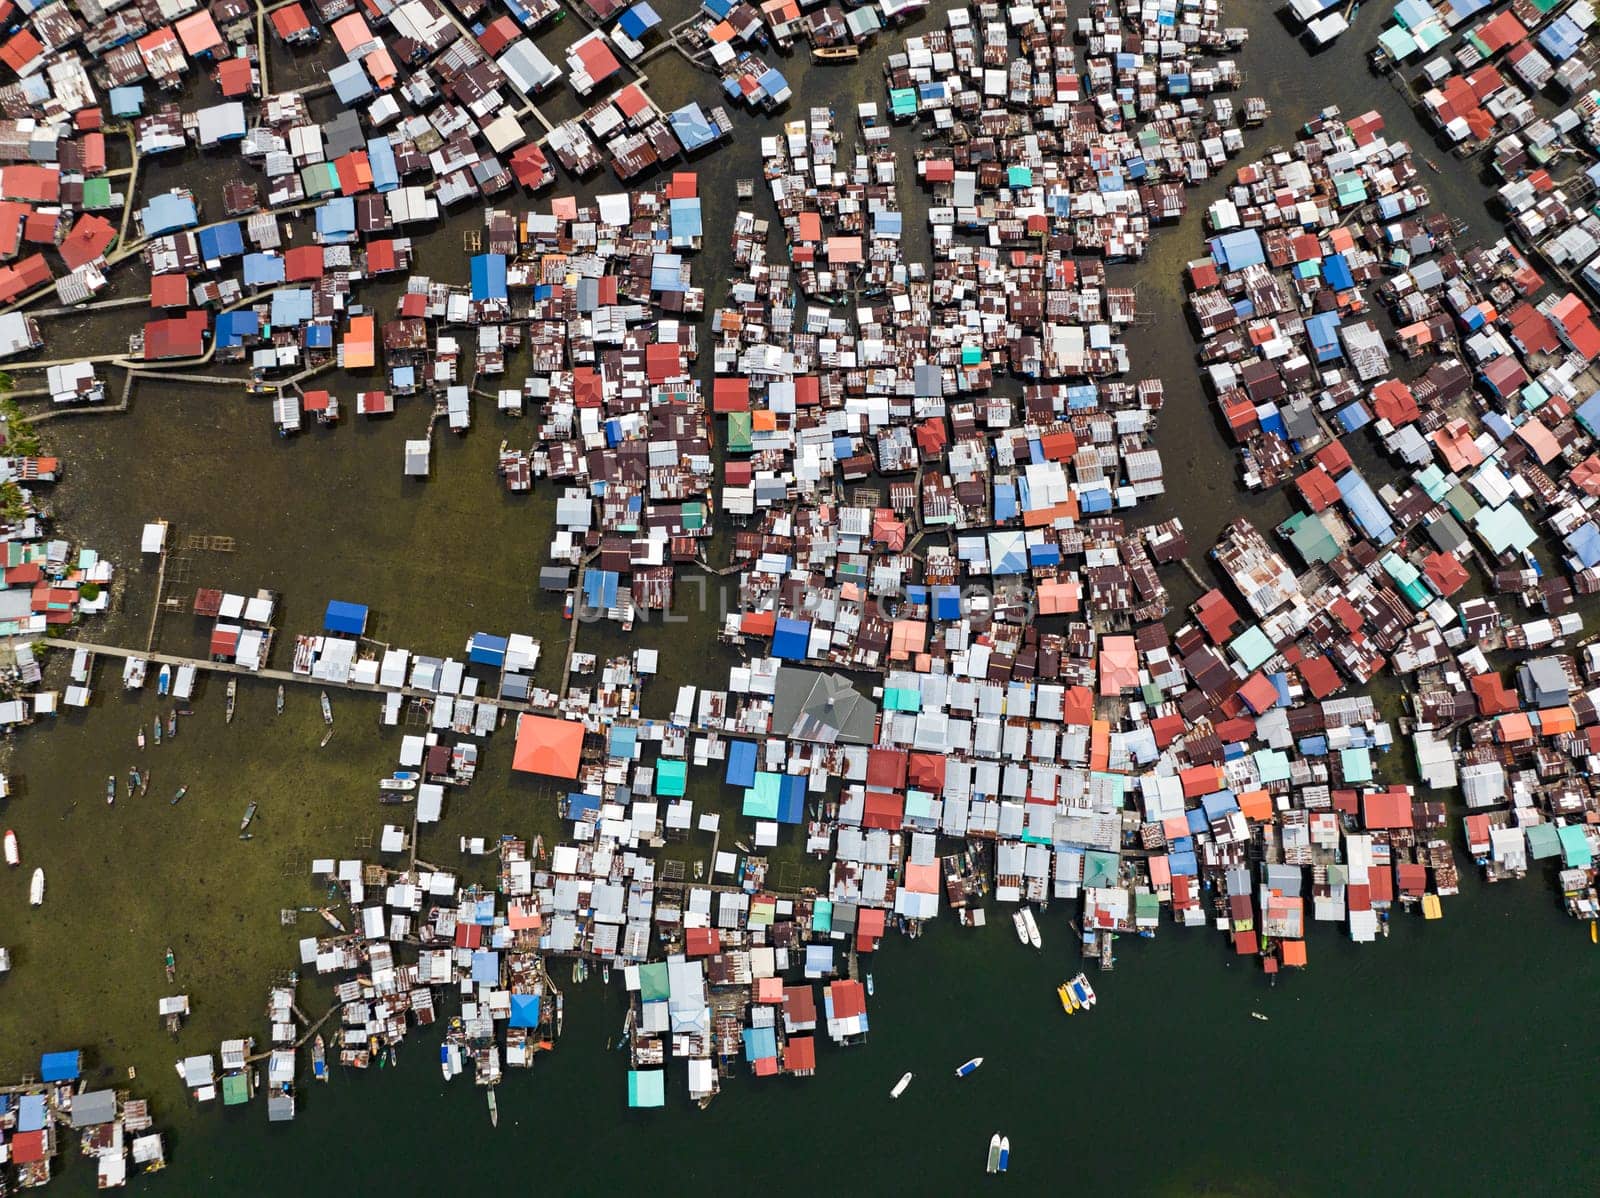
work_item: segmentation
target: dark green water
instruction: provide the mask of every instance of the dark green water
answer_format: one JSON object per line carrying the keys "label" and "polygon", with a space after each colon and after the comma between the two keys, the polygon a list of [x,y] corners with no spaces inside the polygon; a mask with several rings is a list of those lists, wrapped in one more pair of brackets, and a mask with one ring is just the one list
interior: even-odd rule
{"label": "dark green water", "polygon": [[[245,689],[233,729],[222,728],[216,695],[157,766],[156,795],[178,774],[202,784],[187,812],[83,809],[64,822],[55,809],[130,760],[131,728],[149,709],[113,696],[88,716],[30,732],[17,758],[30,792],[6,814],[30,850],[77,858],[39,919],[19,913],[3,937],[21,952],[0,1004],[0,1054],[13,1066],[39,1047],[81,1043],[104,1068],[134,1061],[171,1141],[172,1168],[138,1184],[153,1193],[557,1191],[762,1192],[960,1192],[979,1181],[989,1133],[1004,1129],[1014,1144],[1010,1188],[1108,1194],[1595,1193],[1600,1167],[1587,1143],[1600,1122],[1588,1004],[1600,978],[1600,950],[1558,910],[1548,877],[1487,889],[1468,871],[1439,923],[1399,918],[1389,940],[1357,948],[1336,928],[1313,928],[1308,969],[1271,988],[1255,967],[1234,964],[1219,934],[1163,928],[1157,942],[1124,941],[1092,1016],[1063,1016],[1053,986],[1076,968],[1063,908],[1043,917],[1044,955],[1020,948],[1004,916],[975,933],[942,923],[916,943],[891,937],[871,964],[877,984],[866,1046],[822,1050],[814,1079],[735,1079],[704,1114],[684,1102],[682,1068],[670,1070],[666,1111],[627,1111],[624,1057],[604,1049],[623,1017],[620,993],[571,989],[559,1050],[499,1088],[500,1128],[490,1128],[481,1090],[439,1080],[433,1037],[408,1039],[397,1068],[302,1085],[297,1122],[268,1127],[263,1108],[188,1110],[165,1062],[261,1024],[267,970],[293,962],[293,934],[276,928],[276,908],[307,900],[303,874],[289,878],[279,861],[349,853],[352,835],[375,821],[362,781],[392,761],[395,736],[342,730],[328,761],[308,750],[318,731],[303,699],[278,728],[262,687]],[[238,554],[197,562],[195,583],[283,590],[285,627],[306,628],[329,595],[372,601],[386,639],[447,652],[475,628],[535,631],[558,658],[559,616],[527,581],[549,531],[548,493],[511,499],[492,484],[493,447],[515,427],[485,417],[465,440],[437,439],[434,480],[401,482],[398,448],[424,414],[277,441],[261,407],[220,391],[178,395],[143,388],[129,418],[65,423],[51,433],[73,470],[61,504],[69,530],[129,561],[140,522],[159,513],[189,531],[238,536]],[[1156,237],[1149,262],[1118,272],[1138,281],[1149,332],[1130,338],[1136,374],[1161,373],[1170,396],[1160,434],[1170,493],[1140,516],[1183,515],[1197,551],[1240,509],[1265,526],[1288,512],[1283,498],[1237,495],[1231,452],[1196,381],[1177,274],[1199,251],[1199,214],[1224,186],[1221,178],[1192,194],[1190,219]],[[1311,59],[1263,4],[1231,4],[1227,21],[1252,27],[1241,95],[1265,94],[1275,116],[1247,137],[1246,158],[1281,143],[1323,104],[1385,112],[1391,136],[1429,140],[1390,85],[1367,74],[1361,52],[1384,16],[1372,5],[1335,49]],[[506,778],[508,743],[495,739],[473,791],[452,801],[437,840],[546,827],[550,812],[530,788]],[[757,138],[778,125],[736,113],[736,142],[699,162],[708,231],[695,276],[719,300],[734,178],[759,175]],[[879,68],[893,35],[851,68],[783,64],[797,93],[789,118],[827,101],[849,131],[856,101],[883,99]],[[726,662],[699,623],[691,631],[642,626],[637,642],[663,648],[663,679],[647,696],[647,710],[670,708],[676,681],[721,681]],[[159,951],[173,939],[197,1013],[177,1046],[153,1030]],[[1447,169],[1429,182],[1444,205],[1488,234],[1478,182],[1449,157],[1429,150]],[[712,97],[714,83],[668,56],[651,62],[652,92],[664,107]],[[107,626],[108,640],[141,641],[154,579],[134,568],[124,615]],[[460,278],[459,230],[477,221],[459,215],[423,248],[421,270]],[[271,796],[248,850],[231,837],[245,797]],[[162,647],[190,650],[199,631],[186,618],[162,626]],[[540,41],[552,57],[580,32],[571,21]],[[923,233],[914,187],[901,185],[908,227]],[[69,1165],[59,1190],[92,1188],[88,1170]],[[953,1066],[978,1053],[986,1066],[959,1084]],[[918,1078],[898,1103],[887,1091],[909,1068]],[[601,653],[624,644],[610,631],[582,644]]]}

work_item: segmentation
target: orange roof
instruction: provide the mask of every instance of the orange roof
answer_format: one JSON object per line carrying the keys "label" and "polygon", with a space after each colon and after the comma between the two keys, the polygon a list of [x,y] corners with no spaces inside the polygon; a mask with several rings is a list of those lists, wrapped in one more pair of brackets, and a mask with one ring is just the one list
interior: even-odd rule
{"label": "orange roof", "polygon": [[1241,811],[1247,819],[1262,821],[1270,820],[1273,815],[1273,806],[1270,793],[1265,790],[1253,790],[1240,793],[1236,796]]}
{"label": "orange roof", "polygon": [[518,719],[513,764],[513,770],[570,779],[577,778],[584,735],[583,725],[578,722],[537,715],[521,714]]}
{"label": "orange roof", "polygon": [[371,367],[375,364],[374,331],[374,319],[371,315],[352,316],[349,330],[343,341],[344,357],[343,365],[345,369]]}
{"label": "orange roof", "polygon": [[1279,940],[1280,952],[1284,966],[1304,967],[1307,963],[1307,948],[1304,940],[1294,939]]}
{"label": "orange roof", "polygon": [[1519,710],[1498,716],[1497,732],[1502,743],[1513,743],[1531,739],[1533,735],[1527,715]]}
{"label": "orange roof", "polygon": [[1541,735],[1550,736],[1570,733],[1576,730],[1577,725],[1574,713],[1569,706],[1541,709],[1538,714]]}

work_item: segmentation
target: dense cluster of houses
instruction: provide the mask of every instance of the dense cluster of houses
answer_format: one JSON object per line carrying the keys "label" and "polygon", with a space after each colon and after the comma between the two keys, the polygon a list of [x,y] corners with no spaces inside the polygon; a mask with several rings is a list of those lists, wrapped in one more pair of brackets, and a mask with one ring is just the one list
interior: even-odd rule
{"label": "dense cluster of houses", "polygon": [[161,1133],[154,1131],[146,1102],[118,1089],[92,1088],[83,1075],[82,1054],[74,1050],[42,1053],[37,1077],[0,1088],[0,1184],[30,1189],[50,1183],[54,1161],[77,1137],[82,1156],[92,1161],[97,1189],[123,1187],[130,1176],[157,1172],[165,1166],[165,1147]]}

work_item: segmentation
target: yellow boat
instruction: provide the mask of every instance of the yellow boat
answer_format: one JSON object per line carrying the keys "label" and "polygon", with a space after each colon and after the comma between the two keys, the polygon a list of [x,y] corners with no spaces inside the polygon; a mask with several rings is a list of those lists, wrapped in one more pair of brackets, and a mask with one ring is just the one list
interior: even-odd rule
{"label": "yellow boat", "polygon": [[1422,908],[1425,919],[1436,920],[1442,918],[1442,906],[1438,895],[1433,893],[1425,893],[1422,899]]}
{"label": "yellow boat", "polygon": [[1064,1011],[1069,1015],[1075,1012],[1078,1005],[1067,983],[1063,982],[1058,987],[1058,995]]}
{"label": "yellow boat", "polygon": [[1592,943],[1600,943],[1600,929],[1595,921],[1591,921],[1589,927]]}

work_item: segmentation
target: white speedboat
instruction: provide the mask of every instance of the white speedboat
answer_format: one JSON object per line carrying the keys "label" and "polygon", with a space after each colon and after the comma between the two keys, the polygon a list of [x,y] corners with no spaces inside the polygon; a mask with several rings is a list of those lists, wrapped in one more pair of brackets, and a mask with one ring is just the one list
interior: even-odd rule
{"label": "white speedboat", "polygon": [[1000,1151],[998,1163],[998,1172],[1003,1173],[1008,1172],[1010,1147],[1008,1137],[1002,1136],[1000,1142]]}
{"label": "white speedboat", "polygon": [[973,1073],[982,1065],[984,1058],[980,1056],[970,1059],[961,1065],[956,1069],[955,1074],[958,1078],[964,1078],[969,1076]]}
{"label": "white speedboat", "polygon": [[29,898],[30,905],[35,907],[41,906],[44,898],[45,888],[45,875],[42,868],[36,868],[33,873],[30,885]]}
{"label": "white speedboat", "polygon": [[913,1073],[909,1071],[903,1074],[891,1091],[891,1097],[896,1100],[904,1093],[913,1079]]}
{"label": "white speedboat", "polygon": [[1023,912],[1021,909],[1013,912],[1013,919],[1014,925],[1019,941],[1026,946],[1029,943],[1027,925],[1024,919]]}
{"label": "white speedboat", "polygon": [[1028,943],[1036,950],[1042,949],[1042,941],[1037,923],[1032,908],[1026,906],[1021,910]]}
{"label": "white speedboat", "polygon": [[1087,1009],[1092,1008],[1097,1000],[1095,993],[1085,974],[1081,972],[1067,983],[1073,998],[1081,1009]]}
{"label": "white speedboat", "polygon": [[986,1172],[990,1174],[996,1174],[999,1170],[999,1165],[1001,1149],[1001,1136],[997,1131],[991,1138],[989,1145],[987,1157]]}
{"label": "white speedboat", "polygon": [[6,864],[11,867],[17,867],[20,863],[20,858],[17,839],[13,830],[7,829],[4,835],[4,853]]}

